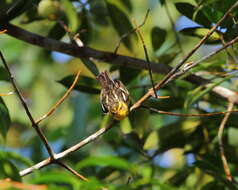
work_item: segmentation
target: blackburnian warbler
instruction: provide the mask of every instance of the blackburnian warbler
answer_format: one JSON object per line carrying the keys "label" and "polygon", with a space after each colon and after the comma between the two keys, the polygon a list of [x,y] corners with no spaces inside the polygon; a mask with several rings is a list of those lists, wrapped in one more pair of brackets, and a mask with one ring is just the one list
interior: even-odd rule
{"label": "blackburnian warbler", "polygon": [[124,85],[120,80],[112,80],[107,71],[105,71],[100,73],[97,77],[102,87],[100,98],[103,112],[105,113],[109,113],[113,118],[117,120],[121,120],[125,118],[129,113],[129,93],[125,86]]}

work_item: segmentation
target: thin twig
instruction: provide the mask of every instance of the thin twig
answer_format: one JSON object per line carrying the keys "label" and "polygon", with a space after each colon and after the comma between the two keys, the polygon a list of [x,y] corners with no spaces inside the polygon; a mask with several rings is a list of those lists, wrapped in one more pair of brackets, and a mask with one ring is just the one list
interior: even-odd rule
{"label": "thin twig", "polygon": [[[88,47],[82,46],[84,47],[79,47],[76,45],[62,42],[41,36],[37,34],[32,33],[9,23],[5,23],[2,27],[0,24],[0,28],[6,28],[7,30],[6,34],[28,43],[34,45],[53,51],[55,51],[70,55],[75,57],[87,59],[93,59],[105,62],[109,64],[124,66],[127,66],[132,68],[141,69],[148,69],[147,62],[143,60],[128,56],[120,55],[115,55],[114,53],[96,50]],[[235,103],[238,105],[238,95],[233,91],[223,87],[217,85],[212,91],[224,98],[228,98],[229,96],[236,97]],[[169,66],[161,63],[155,63],[151,62],[151,67],[152,71],[156,73],[165,74],[173,69]],[[184,79],[194,84],[199,85],[207,83],[210,83],[210,81],[199,76],[191,74]]]}
{"label": "thin twig", "polygon": [[186,114],[178,113],[170,112],[159,110],[155,108],[149,107],[142,105],[144,106],[140,106],[147,109],[153,112],[155,112],[161,114],[176,116],[191,117],[206,117],[219,115],[223,115],[229,113],[229,114],[232,113],[238,113],[238,110],[232,110],[220,112],[207,113],[195,114]]}
{"label": "thin twig", "polygon": [[227,109],[227,112],[224,117],[219,127],[218,133],[217,137],[218,135],[218,140],[220,152],[221,159],[223,164],[223,166],[226,176],[229,181],[232,181],[233,179],[232,174],[231,176],[231,172],[229,168],[227,160],[225,155],[223,142],[222,138],[225,125],[230,115],[231,111],[233,108],[234,104],[231,102],[230,101]]}
{"label": "thin twig", "polygon": [[122,42],[122,40],[128,36],[133,33],[138,29],[136,28],[141,28],[145,23],[148,17],[150,10],[149,8],[146,13],[145,17],[142,23],[137,27],[126,33],[121,36],[119,41],[117,45],[116,46],[115,51],[114,49],[114,54],[117,54],[118,48],[119,50],[120,45]]}
{"label": "thin twig", "polygon": [[7,64],[1,51],[0,52],[0,56],[4,66],[9,75],[10,80],[13,87],[18,97],[21,102],[28,117],[31,122],[32,126],[35,130],[40,138],[43,142],[52,160],[53,158],[54,160],[54,153],[49,144],[48,141],[37,124],[34,120],[29,110],[27,105],[24,100],[24,99],[19,90],[16,84],[13,76]]}
{"label": "thin twig", "polygon": [[62,98],[57,102],[55,103],[57,104],[53,105],[49,112],[42,116],[34,122],[37,124],[38,124],[43,120],[48,117],[52,114],[53,114],[55,110],[56,110],[58,106],[60,106],[69,95],[73,89],[77,82],[79,78],[80,72],[82,71],[78,71],[76,76],[72,84],[68,90],[66,92]]}
{"label": "thin twig", "polygon": [[88,137],[81,141],[75,145],[71,147],[60,153],[56,154],[55,155],[55,160],[50,160],[52,159],[48,158],[36,164],[35,165],[21,171],[19,172],[20,176],[24,176],[29,174],[33,172],[35,170],[40,169],[59,160],[76,151],[88,144],[94,141],[99,137],[112,128],[116,121],[112,121],[107,127],[103,128],[102,128]]}
{"label": "thin twig", "polygon": [[82,180],[85,181],[89,181],[87,178],[83,176],[73,169],[61,161],[58,161],[54,163],[57,164],[61,166],[69,171],[73,174],[78,177]]}
{"label": "thin twig", "polygon": [[[217,24],[212,27],[209,31],[199,42],[182,60],[159,82],[155,87],[157,91],[159,89],[171,78],[169,77],[173,76],[180,68],[195,52],[211,35],[224,20],[234,8],[238,5],[238,1],[235,2],[233,6],[231,6],[225,14],[217,23]],[[137,108],[146,100],[151,97],[152,93],[153,93],[153,89],[150,89],[147,93],[136,102],[130,109],[131,111]]]}
{"label": "thin twig", "polygon": [[1,31],[0,30],[0,34],[2,34],[8,31],[5,29]]}
{"label": "thin twig", "polygon": [[133,20],[134,23],[136,27],[136,32],[138,36],[141,41],[145,55],[148,67],[149,74],[152,86],[154,93],[155,98],[158,98],[154,83],[153,77],[152,75],[152,71],[150,63],[149,57],[145,43],[142,35],[139,29],[135,20]]}

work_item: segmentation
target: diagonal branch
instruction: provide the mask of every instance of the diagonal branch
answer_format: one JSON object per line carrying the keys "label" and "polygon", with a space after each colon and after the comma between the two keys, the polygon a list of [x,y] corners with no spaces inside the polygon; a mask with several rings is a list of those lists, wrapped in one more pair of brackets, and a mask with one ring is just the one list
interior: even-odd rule
{"label": "diagonal branch", "polygon": [[236,37],[232,40],[226,43],[220,48],[218,48],[218,49],[203,57],[199,60],[195,62],[190,64],[174,74],[175,75],[171,76],[171,77],[170,81],[171,80],[178,77],[187,72],[198,65],[202,62],[208,59],[214,55],[217,54],[223,50],[227,48],[237,42],[238,42],[238,36]]}
{"label": "diagonal branch", "polygon": [[81,141],[77,144],[71,147],[60,153],[56,154],[55,153],[55,158],[56,159],[52,160],[49,158],[46,159],[36,164],[35,165],[21,171],[19,172],[20,176],[24,176],[29,174],[33,172],[35,170],[40,169],[48,165],[52,164],[65,157],[69,154],[74,152],[78,150],[88,144],[94,141],[99,137],[112,128],[116,121],[112,121],[107,127],[103,128],[102,128],[88,137]]}
{"label": "diagonal branch", "polygon": [[[156,86],[156,90],[160,89],[170,78],[173,75],[180,69],[183,65],[197,50],[211,35],[224,20],[231,12],[234,8],[238,6],[238,1],[235,2],[233,6],[231,6],[221,19],[217,22],[217,24],[212,27],[209,31],[189,53],[170,71]],[[131,111],[137,108],[146,100],[152,96],[153,90],[154,89],[150,89],[146,94],[133,105],[130,109]]]}
{"label": "diagonal branch", "polygon": [[10,80],[13,87],[17,95],[23,106],[28,117],[31,122],[32,126],[35,130],[43,142],[49,154],[51,159],[54,159],[54,153],[49,144],[46,138],[41,130],[37,124],[34,120],[31,114],[25,101],[18,88],[16,84],[13,76],[1,51],[0,52],[0,56],[4,66],[9,75]]}
{"label": "diagonal branch", "polygon": [[83,176],[73,169],[61,161],[59,161],[55,162],[55,163],[61,166],[72,173],[73,174],[78,177],[82,180],[85,181],[89,181],[87,178]]}
{"label": "diagonal branch", "polygon": [[[24,41],[33,45],[36,45],[49,50],[64,53],[75,57],[89,59],[94,59],[116,65],[125,66],[138,69],[148,69],[147,62],[141,59],[134,58],[129,56],[119,55],[115,55],[114,53],[96,50],[88,47],[79,47],[76,45],[62,42],[35,34],[27,31],[23,29],[9,23],[5,23],[1,28],[7,28],[7,34],[16,38],[20,40]],[[238,95],[233,91],[223,87],[218,86],[213,89],[215,93],[224,98],[235,97],[234,103],[238,104]],[[165,64],[159,63],[155,63],[151,62],[151,70],[155,73],[165,74],[172,70],[172,67]],[[210,81],[199,76],[193,75],[189,75],[184,79],[194,84],[198,85],[210,83]]]}

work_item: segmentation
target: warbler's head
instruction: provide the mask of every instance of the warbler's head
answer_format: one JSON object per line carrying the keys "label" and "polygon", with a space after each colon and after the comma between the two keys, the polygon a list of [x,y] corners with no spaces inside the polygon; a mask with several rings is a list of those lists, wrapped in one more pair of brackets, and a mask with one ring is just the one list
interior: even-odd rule
{"label": "warbler's head", "polygon": [[128,105],[124,102],[123,101],[119,101],[115,103],[114,103],[111,108],[110,112],[114,119],[118,120],[122,120],[123,119],[128,115],[129,111]]}

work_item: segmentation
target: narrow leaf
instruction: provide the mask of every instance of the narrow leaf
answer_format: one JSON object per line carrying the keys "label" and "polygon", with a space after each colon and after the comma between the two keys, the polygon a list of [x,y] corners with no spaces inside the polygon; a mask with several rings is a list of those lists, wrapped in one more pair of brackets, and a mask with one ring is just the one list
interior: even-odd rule
{"label": "narrow leaf", "polygon": [[99,71],[96,65],[93,61],[86,59],[81,59],[86,67],[91,71],[94,76],[98,76],[99,75]]}
{"label": "narrow leaf", "polygon": [[0,80],[7,81],[9,81],[9,76],[5,69],[6,68],[0,67]]}
{"label": "narrow leaf", "polygon": [[[123,36],[122,35],[127,33],[132,30],[133,30],[133,28],[128,18],[124,12],[116,6],[108,2],[107,3],[108,11],[113,25],[115,30],[116,30],[119,36]],[[131,35],[128,35],[123,41],[123,42],[129,50],[130,49],[132,48],[131,43]]]}
{"label": "narrow leaf", "polygon": [[151,32],[151,36],[152,44],[154,51],[158,50],[164,42],[167,34],[165,30],[158,27],[154,27]]}
{"label": "narrow leaf", "polygon": [[5,139],[10,126],[10,122],[11,123],[9,114],[8,109],[3,100],[2,99],[1,97],[0,100],[0,133]]}
{"label": "narrow leaf", "polygon": [[[79,91],[91,94],[98,94],[100,93],[100,89],[98,87],[97,81],[95,79],[88,77],[84,76],[80,76],[79,80],[74,89]],[[68,76],[59,81],[56,81],[62,84],[67,88],[68,88],[72,85],[75,76],[70,75],[72,76]]]}

